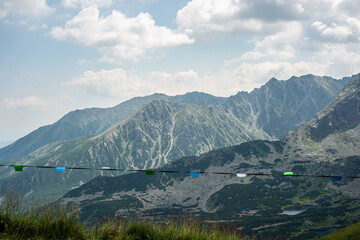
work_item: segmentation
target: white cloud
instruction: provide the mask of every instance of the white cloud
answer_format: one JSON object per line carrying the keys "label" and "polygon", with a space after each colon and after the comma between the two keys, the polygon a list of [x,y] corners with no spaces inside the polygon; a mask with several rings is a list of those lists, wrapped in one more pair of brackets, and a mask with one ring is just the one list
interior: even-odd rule
{"label": "white cloud", "polygon": [[300,61],[295,63],[281,62],[266,62],[257,63],[242,63],[234,68],[223,68],[217,73],[202,75],[193,70],[174,73],[170,73],[162,71],[156,71],[148,73],[144,78],[140,78],[133,73],[125,71],[124,69],[118,68],[111,70],[102,70],[97,72],[91,71],[84,72],[79,78],[64,84],[68,86],[84,87],[90,94],[99,95],[105,97],[114,97],[122,99],[126,99],[137,96],[147,95],[155,93],[163,93],[170,95],[182,94],[193,91],[200,91],[220,96],[229,96],[235,94],[239,91],[250,91],[256,87],[259,87],[274,76],[281,79],[287,79],[294,75],[299,75],[311,73],[322,75],[326,72],[327,66],[323,64],[314,62],[304,62]]}
{"label": "white cloud", "polygon": [[360,72],[360,19],[357,15],[351,16],[349,8],[340,1],[323,0],[313,1],[301,0],[293,1],[271,0],[261,2],[246,0],[192,0],[182,9],[178,11],[176,20],[179,27],[178,31],[157,26],[149,14],[141,13],[136,18],[127,18],[120,12],[114,11],[108,17],[100,17],[97,7],[90,7],[83,10],[62,28],[54,28],[51,33],[53,37],[62,40],[70,40],[84,45],[97,47],[103,55],[103,60],[117,62],[127,59],[136,60],[144,56],[148,49],[194,43],[189,36],[206,41],[208,36],[221,36],[225,38],[233,34],[242,34],[254,44],[253,49],[242,53],[237,59],[224,60],[224,65],[220,71],[202,75],[193,70],[174,73],[155,71],[145,74],[143,78],[123,69],[103,70],[97,72],[89,71],[66,85],[82,86],[93,93],[109,96],[127,98],[159,92],[174,95],[196,90],[210,93],[215,95],[228,96],[242,90],[249,91],[267,82],[270,78],[287,79],[294,75],[314,74],[341,77]]}
{"label": "white cloud", "polygon": [[282,28],[281,21],[292,21],[298,19],[305,18],[304,9],[300,1],[290,1],[272,0],[264,1],[242,0],[224,0],[220,1],[214,0],[191,0],[185,7],[178,11],[176,19],[178,26],[189,34],[197,37],[206,36],[216,34],[229,34],[238,33],[242,34],[269,33]]}
{"label": "white cloud", "polygon": [[4,108],[9,110],[22,109],[31,109],[35,108],[44,107],[48,105],[48,104],[44,98],[43,97],[31,96],[27,96],[29,97],[19,98],[9,98],[3,99],[3,104]]}
{"label": "white cloud", "polygon": [[342,1],[337,1],[335,7],[336,5],[336,10],[339,12],[344,13],[348,15],[358,15],[358,14],[360,11],[360,1],[358,0],[340,0]]}
{"label": "white cloud", "polygon": [[326,43],[321,45],[320,49],[316,52],[312,58],[315,61],[319,62],[323,62],[327,64],[327,69],[326,74],[336,77],[340,77],[353,74],[356,74],[360,72],[360,44],[354,44],[350,43],[346,44],[342,43]]}
{"label": "white cloud", "polygon": [[127,60],[136,61],[145,56],[146,50],[164,47],[173,47],[186,44],[190,44],[195,41],[186,35],[164,27],[155,25],[155,22],[150,14],[146,13],[141,13],[133,18],[127,18],[124,14],[119,11],[113,10],[110,16],[105,17],[99,16],[99,10],[95,5],[82,10],[79,14],[67,22],[64,27],[54,27],[49,34],[54,38],[65,41],[72,41],[83,45],[95,47],[99,50],[102,55],[102,60],[113,63],[118,63]]}
{"label": "white cloud", "polygon": [[314,28],[319,32],[321,36],[327,37],[342,41],[353,35],[352,29],[348,26],[344,25],[340,25],[336,23],[333,23],[329,26],[328,26],[320,21],[316,21],[310,25]]}
{"label": "white cloud", "polygon": [[125,98],[131,96],[135,96],[144,94],[148,89],[142,85],[141,80],[136,76],[132,74],[127,73],[124,69],[118,68],[111,70],[102,70],[97,72],[91,71],[86,71],[79,77],[70,82],[64,84],[70,86],[78,86],[85,87],[89,92],[97,95],[118,97]]}
{"label": "white cloud", "polygon": [[95,6],[102,7],[107,7],[111,5],[112,4],[112,0],[63,0],[62,3],[62,5],[66,8],[74,8],[81,7],[83,8],[95,5]]}
{"label": "white cloud", "polygon": [[12,15],[29,16],[35,16],[44,15],[49,13],[54,10],[53,9],[47,5],[46,0],[30,0],[32,1],[26,0],[1,0],[0,3],[0,19],[8,16],[14,14]]}

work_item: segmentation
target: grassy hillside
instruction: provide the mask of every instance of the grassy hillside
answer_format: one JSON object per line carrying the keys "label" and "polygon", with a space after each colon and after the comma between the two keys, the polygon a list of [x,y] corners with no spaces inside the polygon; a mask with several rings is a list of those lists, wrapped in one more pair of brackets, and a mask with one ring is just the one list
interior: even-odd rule
{"label": "grassy hillside", "polygon": [[76,239],[80,240],[91,239],[97,240],[102,239],[141,239],[168,240],[175,239],[180,240],[184,239],[223,240],[241,239],[242,238],[229,228],[222,228],[215,224],[205,224],[195,218],[188,218],[172,219],[162,224],[148,221],[143,221],[139,218],[133,220],[115,219],[108,219],[102,218],[94,225],[90,226],[80,222],[78,212],[75,207],[67,208],[61,205],[54,204],[50,205],[41,205],[37,207],[29,206],[24,208],[21,203],[19,196],[13,192],[8,192],[5,197],[6,201],[5,207],[0,210],[0,239]]}
{"label": "grassy hillside", "polygon": [[330,234],[320,239],[321,240],[356,240],[360,239],[360,222],[358,222],[356,223],[351,225],[347,227]]}

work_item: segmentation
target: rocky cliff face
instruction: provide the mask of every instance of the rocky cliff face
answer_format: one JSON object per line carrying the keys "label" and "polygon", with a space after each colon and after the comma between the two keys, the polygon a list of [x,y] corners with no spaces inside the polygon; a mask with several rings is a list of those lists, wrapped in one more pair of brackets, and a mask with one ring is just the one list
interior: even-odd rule
{"label": "rocky cliff face", "polygon": [[349,80],[349,78],[345,78],[338,80],[327,77],[320,77],[312,75],[307,75],[299,77],[293,77],[286,81],[280,81],[274,78],[258,89],[253,90],[251,93],[244,92],[240,92],[236,95],[230,98],[226,104],[243,119],[248,115],[254,116],[254,122],[270,135],[280,139],[289,131],[295,130],[299,128],[313,117],[318,112],[324,108],[329,103],[333,100],[338,93]]}
{"label": "rocky cliff face", "polygon": [[347,156],[360,155],[360,98],[360,75],[356,75],[353,79],[338,95],[335,100],[330,103],[326,108],[321,111],[310,121],[302,128],[295,132],[290,133],[284,137],[284,141],[289,142],[289,146],[291,145],[292,149],[296,149],[303,154],[315,157],[325,161]]}

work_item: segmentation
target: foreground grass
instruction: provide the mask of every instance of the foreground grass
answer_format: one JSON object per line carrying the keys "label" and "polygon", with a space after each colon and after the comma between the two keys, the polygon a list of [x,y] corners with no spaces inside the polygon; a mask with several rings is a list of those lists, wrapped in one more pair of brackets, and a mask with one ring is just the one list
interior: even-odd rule
{"label": "foreground grass", "polygon": [[153,239],[168,240],[174,239],[181,240],[199,239],[204,240],[225,240],[242,239],[232,230],[221,228],[215,224],[209,225],[193,218],[183,218],[171,221],[166,224],[153,223],[148,221],[142,221],[139,219],[130,220],[110,219],[104,219],[95,226],[87,226],[79,221],[79,213],[75,207],[68,207],[58,204],[46,205],[35,207],[30,207],[22,208],[19,199],[14,193],[7,193],[5,206],[0,211],[0,239],[34,239],[38,240],[47,239],[74,239],[78,240],[87,239],[110,239],[132,240],[139,239],[149,240]]}
{"label": "foreground grass", "polygon": [[224,240],[241,239],[234,233],[226,232],[215,227],[203,226],[196,222],[191,222],[179,224],[175,223],[171,223],[168,225],[163,225],[139,220],[125,221],[110,220],[95,227],[87,227],[78,221],[78,216],[70,214],[68,217],[64,212],[60,212],[60,214],[51,216],[47,215],[12,217],[6,214],[1,213],[1,219],[4,225],[4,233],[0,234],[0,239],[105,239],[162,239],[166,240],[175,239],[183,240],[198,239],[206,240],[214,239]]}

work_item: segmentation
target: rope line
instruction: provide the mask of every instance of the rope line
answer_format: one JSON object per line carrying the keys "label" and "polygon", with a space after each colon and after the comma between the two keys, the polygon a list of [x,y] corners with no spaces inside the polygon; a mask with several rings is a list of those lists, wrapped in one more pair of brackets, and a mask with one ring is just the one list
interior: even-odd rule
{"label": "rope line", "polygon": [[65,171],[65,169],[74,170],[85,170],[106,171],[129,172],[144,172],[148,175],[154,175],[155,172],[164,173],[184,173],[192,175],[192,173],[201,174],[205,174],[228,175],[237,175],[238,177],[255,176],[274,176],[297,177],[306,177],[327,178],[331,178],[339,180],[342,178],[349,178],[353,179],[360,178],[360,176],[333,175],[321,175],[299,174],[295,174],[292,172],[286,172],[282,175],[266,173],[242,173],[222,172],[218,172],[196,171],[188,171],[166,170],[150,169],[146,170],[142,169],[125,169],[105,167],[98,168],[80,167],[68,167],[46,166],[23,165],[7,164],[9,165],[0,164],[0,166],[9,167],[14,167],[16,171],[21,171],[25,168],[30,168],[51,169],[55,169],[61,172]]}

